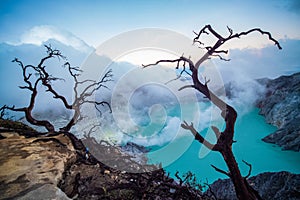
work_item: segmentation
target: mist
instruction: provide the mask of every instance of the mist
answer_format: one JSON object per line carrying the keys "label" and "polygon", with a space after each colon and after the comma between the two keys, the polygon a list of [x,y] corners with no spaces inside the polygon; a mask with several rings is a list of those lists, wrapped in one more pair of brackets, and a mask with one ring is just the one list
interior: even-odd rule
{"label": "mist", "polygon": [[[219,110],[193,89],[177,90],[185,85],[192,83],[189,75],[184,75],[180,79],[174,80],[180,72],[169,66],[160,65],[143,69],[139,66],[126,62],[117,62],[104,55],[87,54],[65,46],[56,41],[52,41],[57,49],[63,49],[62,53],[67,56],[70,63],[81,67],[85,71],[79,80],[91,79],[99,80],[107,70],[112,69],[113,81],[106,84],[109,89],[102,90],[95,95],[95,100],[104,100],[111,103],[112,113],[107,108],[103,108],[102,113],[97,113],[94,107],[83,107],[88,120],[78,124],[74,131],[81,138],[93,124],[97,123],[101,127],[95,137],[110,140],[116,143],[122,143],[130,140],[145,146],[163,145],[177,138],[183,137],[190,137],[190,134],[179,127],[183,120],[197,124],[198,131],[204,131],[212,124],[217,124],[221,129],[222,123]],[[300,53],[297,47],[299,40],[286,40],[282,42],[283,50],[279,51],[272,46],[260,49],[231,50],[229,56],[232,60],[228,63],[214,59],[205,63],[203,67],[199,69],[199,76],[202,81],[209,79],[208,85],[210,89],[237,109],[239,116],[245,114],[255,106],[256,99],[264,93],[265,87],[254,80],[263,77],[273,78],[282,74],[290,74],[299,70],[299,63],[297,57]],[[19,46],[13,46],[1,43],[0,76],[2,84],[0,88],[1,95],[0,104],[27,106],[30,94],[26,90],[22,90],[17,87],[23,84],[20,67],[10,62],[15,56],[26,64],[36,64],[45,54],[45,47],[27,44]],[[52,117],[56,123],[62,123],[72,112],[66,112],[61,102],[53,99],[51,94],[45,92],[45,88],[41,87],[34,113],[41,117]],[[53,83],[55,88],[71,102],[73,96],[73,81],[69,78],[67,71],[62,68],[63,61],[54,60],[46,64],[51,74],[63,79]],[[14,115],[20,117],[19,113],[11,113]]]}
{"label": "mist", "polygon": [[[25,84],[23,79],[21,67],[16,62],[11,62],[14,58],[18,58],[25,65],[37,65],[43,57],[47,56],[46,49],[43,45],[50,45],[55,49],[59,49],[61,52],[72,65],[76,66],[80,66],[82,61],[87,56],[87,52],[84,53],[70,47],[62,44],[54,40],[50,40],[40,45],[27,44],[15,45],[11,45],[4,43],[0,44],[0,78],[1,82],[0,93],[1,93],[0,104],[9,106],[24,107],[29,105],[31,91],[24,89],[20,89],[19,86],[24,86]],[[38,86],[38,93],[35,106],[33,110],[33,116],[35,116],[39,119],[47,119],[53,122],[57,119],[60,118],[64,119],[69,117],[73,113],[65,109],[62,102],[53,98],[53,95],[46,91],[45,86]],[[67,70],[67,69],[62,66],[67,61],[62,59],[52,58],[45,63],[46,69],[53,76],[60,79],[52,82],[54,88],[59,94],[63,94],[70,103],[73,97],[73,90],[74,82],[71,78]],[[27,121],[23,118],[24,114],[20,112],[7,112],[9,113],[8,117],[17,120],[22,119],[23,122]],[[30,80],[34,80],[37,78],[32,70],[28,73],[33,73]],[[45,131],[44,127],[37,130]]]}

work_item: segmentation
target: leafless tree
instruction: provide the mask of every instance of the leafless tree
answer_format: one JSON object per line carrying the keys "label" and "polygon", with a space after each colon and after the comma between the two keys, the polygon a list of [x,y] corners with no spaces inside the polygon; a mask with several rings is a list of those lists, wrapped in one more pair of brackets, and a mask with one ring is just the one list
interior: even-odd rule
{"label": "leafless tree", "polygon": [[[32,113],[37,101],[37,96],[39,92],[40,86],[44,86],[46,88],[46,92],[52,94],[54,99],[61,101],[66,109],[73,111],[70,119],[66,125],[59,128],[59,132],[67,132],[80,120],[84,117],[79,109],[85,104],[93,104],[99,112],[99,106],[107,106],[110,110],[110,104],[105,101],[96,101],[91,98],[96,92],[103,88],[107,88],[106,83],[112,80],[112,71],[109,69],[99,81],[91,80],[79,80],[78,77],[83,71],[78,68],[71,65],[61,53],[58,49],[53,49],[50,45],[45,45],[47,55],[41,59],[37,65],[24,65],[23,62],[16,58],[11,62],[16,62],[21,67],[24,85],[18,87],[21,89],[27,90],[31,93],[28,106],[18,108],[14,106],[9,106],[5,105],[0,108],[2,118],[5,110],[9,110],[19,112],[23,112],[27,121],[33,125],[45,127],[50,132],[55,132],[56,130],[54,125],[48,120],[40,120],[35,118]],[[53,76],[47,69],[46,62],[55,58],[64,61],[63,68],[68,70],[68,73],[74,82],[73,91],[74,97],[72,102],[68,102],[67,98],[62,93],[61,95],[54,86],[53,82],[63,79]]]}
{"label": "leafless tree", "polygon": [[[212,166],[215,170],[226,175],[230,178],[234,185],[236,193],[238,199],[242,200],[253,199],[262,199],[259,195],[248,183],[246,179],[250,176],[251,170],[251,165],[245,162],[250,167],[249,174],[244,177],[242,176],[232,150],[235,124],[237,116],[236,110],[230,105],[217,96],[209,89],[208,84],[209,80],[205,80],[205,83],[201,82],[198,76],[198,72],[199,66],[212,57],[216,57],[225,61],[229,61],[229,59],[225,59],[222,55],[227,54],[229,50],[220,49],[220,47],[229,41],[242,37],[254,32],[257,32],[267,36],[270,41],[274,42],[279,49],[282,49],[278,41],[273,38],[270,32],[263,31],[259,28],[255,28],[244,32],[234,33],[231,28],[227,27],[229,35],[225,37],[220,34],[211,27],[211,25],[206,25],[198,32],[194,32],[196,36],[193,40],[193,44],[198,44],[200,48],[203,48],[206,52],[203,56],[198,59],[196,63],[195,63],[189,58],[182,56],[177,59],[171,60],[160,60],[153,64],[143,65],[143,67],[147,67],[160,64],[161,63],[175,63],[177,64],[176,68],[183,67],[178,78],[185,73],[192,77],[192,85],[187,85],[179,89],[180,90],[188,88],[192,88],[200,92],[221,110],[221,115],[224,120],[226,125],[224,130],[220,131],[217,127],[213,126],[211,127],[217,139],[217,143],[213,144],[204,138],[194,127],[193,123],[188,124],[185,120],[181,125],[181,127],[190,131],[194,135],[195,139],[209,149],[220,153],[225,161],[229,171],[228,172],[218,168],[212,164]],[[216,38],[216,42],[211,46],[205,46],[201,39],[204,34],[209,35]],[[187,66],[190,71],[187,70]]]}

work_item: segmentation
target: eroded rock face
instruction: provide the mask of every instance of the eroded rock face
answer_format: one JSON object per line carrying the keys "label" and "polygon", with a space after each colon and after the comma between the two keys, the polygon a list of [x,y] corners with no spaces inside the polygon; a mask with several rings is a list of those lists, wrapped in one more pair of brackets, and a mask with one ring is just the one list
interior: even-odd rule
{"label": "eroded rock face", "polygon": [[[127,144],[125,150],[133,150],[132,155],[127,152],[123,152],[122,147],[116,146],[112,146],[107,143],[103,144],[98,144],[97,148],[102,154],[101,162],[96,159],[93,155],[87,152],[82,142],[70,133],[59,134],[55,136],[40,136],[35,132],[36,136],[27,136],[12,132],[2,132],[0,142],[0,199],[20,199],[24,200],[41,199],[55,199],[59,200],[76,199],[117,199],[210,199],[210,197],[204,197],[200,191],[186,185],[180,185],[173,179],[167,176],[163,170],[159,169],[154,165],[148,165],[141,160],[135,161],[132,157],[135,153],[142,152],[144,149],[134,144]],[[104,163],[110,163],[114,160],[118,166],[115,168],[107,165]],[[123,169],[134,172],[123,171]]]}
{"label": "eroded rock face", "polygon": [[[261,196],[263,200],[296,200],[300,199],[300,174],[293,174],[288,172],[282,171],[284,172],[270,172],[262,173],[256,176],[252,177],[248,180],[251,186],[258,191]],[[218,199],[229,200],[233,200],[237,199],[236,197],[234,188],[232,182],[228,179],[223,180],[219,179],[210,186],[213,192]],[[207,193],[210,194],[209,190]]]}
{"label": "eroded rock face", "polygon": [[43,189],[45,184],[49,184],[53,186],[53,190],[55,189],[60,190],[56,186],[61,179],[63,173],[67,167],[76,160],[76,153],[69,138],[61,134],[56,136],[46,137],[46,136],[26,138],[16,133],[1,133],[2,139],[0,141],[0,190],[1,198],[14,198],[21,197],[36,190],[38,191]]}
{"label": "eroded rock face", "polygon": [[283,76],[273,80],[263,80],[262,82],[266,85],[267,91],[264,97],[260,98],[258,102],[258,106],[260,109],[260,114],[264,115],[267,122],[274,125],[278,127],[277,131],[263,138],[263,141],[276,144],[282,147],[283,150],[289,150],[300,151],[300,72],[290,76]]}

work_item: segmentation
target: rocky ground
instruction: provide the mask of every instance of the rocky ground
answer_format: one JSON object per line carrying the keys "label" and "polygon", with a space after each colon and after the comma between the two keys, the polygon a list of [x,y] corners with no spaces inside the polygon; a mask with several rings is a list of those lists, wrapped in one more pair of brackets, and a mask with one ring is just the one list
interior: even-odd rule
{"label": "rocky ground", "polygon": [[[49,199],[59,199],[63,200],[72,199],[179,199],[212,199],[212,197],[202,194],[200,190],[196,190],[188,185],[180,185],[173,179],[167,176],[164,171],[153,165],[144,165],[134,160],[120,148],[106,144],[99,144],[99,150],[104,155],[100,162],[87,152],[81,141],[76,138],[71,134],[61,134],[41,135],[28,127],[18,123],[11,122],[0,120],[0,189],[0,199],[28,199],[32,200]],[[111,160],[117,161],[118,165],[113,168],[106,165]],[[137,150],[141,148],[130,144],[126,148]],[[136,173],[131,173],[121,170],[124,169],[136,169]]]}
{"label": "rocky ground", "polygon": [[[76,161],[76,154],[70,139],[66,136],[60,135],[48,137],[47,136],[35,137],[31,137],[35,132],[28,127],[23,127],[23,126],[16,128],[16,131],[13,131],[13,127],[7,127],[3,128],[5,121],[1,120],[2,130],[0,144],[0,199],[44,199],[40,197],[48,199],[68,199],[65,193],[60,190],[57,186],[62,177],[66,167]],[[22,132],[21,127],[28,132],[26,133]]]}
{"label": "rocky ground", "polygon": [[[264,200],[300,200],[300,174],[292,174],[288,172],[266,172],[250,178],[248,180],[250,184],[254,189],[258,191],[261,196]],[[207,194],[211,195],[213,192],[218,199],[227,200],[237,200],[232,182],[228,179],[223,180],[219,179],[210,186],[210,190],[207,191]]]}
{"label": "rocky ground", "polygon": [[283,150],[287,150],[300,151],[300,73],[297,73],[290,76],[282,76],[273,80],[263,79],[258,81],[266,86],[266,91],[265,96],[259,99],[257,104],[260,109],[260,113],[265,117],[267,122],[274,125],[274,126],[279,127],[277,131],[263,138],[263,141],[276,144],[282,147]]}

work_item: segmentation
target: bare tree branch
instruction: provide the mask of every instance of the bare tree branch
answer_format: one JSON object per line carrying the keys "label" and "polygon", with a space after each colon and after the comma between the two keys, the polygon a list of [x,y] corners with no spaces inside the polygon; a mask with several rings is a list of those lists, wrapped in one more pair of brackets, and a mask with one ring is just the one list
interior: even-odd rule
{"label": "bare tree branch", "polygon": [[6,105],[3,105],[0,109],[0,119],[3,119],[5,115],[5,109]]}
{"label": "bare tree branch", "polygon": [[195,88],[195,86],[193,85],[187,85],[185,86],[184,86],[178,89],[178,91],[180,91],[187,88]]}
{"label": "bare tree branch", "polygon": [[214,145],[209,142],[198,133],[195,129],[193,125],[193,124],[192,122],[189,126],[188,124],[185,120],[181,125],[181,127],[187,130],[190,130],[193,135],[194,135],[195,139],[196,140],[203,144],[206,147],[211,150],[215,150],[214,147],[216,145]]}
{"label": "bare tree branch", "polygon": [[232,39],[247,35],[253,32],[258,32],[262,34],[263,35],[267,35],[269,40],[275,43],[276,46],[280,49],[282,49],[278,41],[273,38],[270,32],[264,31],[259,28],[256,28],[248,30],[249,31],[233,34],[233,30],[231,29],[227,26],[227,28],[230,34],[227,38],[223,37],[213,29],[210,25],[206,25],[198,32],[200,33],[195,33],[196,37],[194,38],[193,43],[196,43],[203,44],[200,40],[201,35],[205,33],[205,34],[209,35],[211,33],[216,39],[217,37],[217,41],[211,48],[207,49],[207,53],[200,58],[196,63],[195,66],[196,69],[205,61],[211,56],[215,53],[226,52],[226,50],[217,50],[218,48],[228,41],[232,40]]}
{"label": "bare tree branch", "polygon": [[86,134],[83,135],[87,138],[90,138],[92,133],[96,132],[97,131],[95,130],[101,126],[98,124],[94,124],[89,130]]}
{"label": "bare tree branch", "polygon": [[189,74],[187,75],[192,76],[188,71],[187,72],[185,68],[182,70],[181,70],[180,74],[175,78],[171,80],[166,82],[165,84],[167,84],[173,81],[174,81],[178,80],[182,77],[183,73]]}
{"label": "bare tree branch", "polygon": [[212,54],[211,56],[217,57],[221,60],[226,61],[230,61],[232,59],[226,59],[221,56],[218,54]]}
{"label": "bare tree branch", "polygon": [[273,38],[270,32],[264,31],[259,28],[256,28],[249,30],[245,32],[237,33],[228,37],[227,39],[226,37],[226,41],[229,40],[233,39],[234,38],[241,38],[239,37],[247,35],[253,32],[258,32],[262,34],[263,35],[267,35],[269,40],[271,40],[278,48],[279,49],[281,50],[282,48],[277,40]]}
{"label": "bare tree branch", "polygon": [[215,134],[217,139],[221,136],[221,133],[217,127],[213,126],[211,126],[211,127]]}
{"label": "bare tree branch", "polygon": [[227,25],[227,28],[229,32],[229,36],[228,37],[232,36],[233,32],[233,30],[229,27]]}
{"label": "bare tree branch", "polygon": [[[83,104],[88,103],[93,103],[98,111],[101,110],[96,106],[101,105],[107,105],[111,112],[111,109],[109,103],[104,101],[92,101],[88,99],[90,97],[102,88],[107,88],[106,83],[112,80],[112,71],[110,70],[106,72],[100,81],[88,80],[78,81],[77,77],[83,72],[79,67],[70,66],[72,65],[68,62],[64,63],[63,67],[67,68],[69,75],[74,79],[74,85],[73,89],[74,95],[73,102],[69,102],[64,94],[60,94],[53,84],[54,81],[63,80],[62,78],[56,77],[51,74],[47,71],[46,62],[52,58],[56,58],[59,60],[66,60],[59,50],[51,48],[51,45],[45,45],[47,55],[42,58],[36,66],[32,65],[24,65],[21,61],[16,58],[12,61],[17,63],[21,67],[22,71],[23,80],[25,84],[24,86],[20,86],[19,85],[20,89],[25,89],[31,91],[30,101],[28,107],[19,108],[15,108],[15,106],[4,106],[1,108],[1,112],[7,110],[15,111],[20,112],[24,112],[26,118],[28,122],[34,125],[40,126],[44,126],[50,133],[55,131],[54,125],[46,120],[39,120],[35,119],[32,115],[32,111],[35,105],[38,92],[38,86],[41,85],[46,87],[46,92],[53,94],[53,98],[61,101],[66,109],[74,111],[73,115],[67,124],[63,127],[58,130],[68,132],[71,128],[74,125],[80,120],[84,118],[81,113],[80,109]],[[79,86],[83,87],[83,91],[79,91]],[[35,73],[36,77],[31,76]]]}
{"label": "bare tree branch", "polygon": [[175,176],[179,181],[179,184],[181,187],[184,182],[180,176],[179,177],[179,173],[180,172],[176,171]]}
{"label": "bare tree branch", "polygon": [[219,53],[228,54],[228,50],[215,50],[214,53]]}
{"label": "bare tree branch", "polygon": [[244,162],[249,168],[248,174],[243,178],[247,178],[246,179],[250,177],[252,170],[252,165],[244,160],[241,161]]}
{"label": "bare tree branch", "polygon": [[220,168],[215,167],[217,166],[211,165],[211,167],[213,167],[217,172],[227,175],[230,179],[231,177],[230,173],[220,169]]}
{"label": "bare tree branch", "polygon": [[[196,36],[193,40],[193,44],[198,43],[206,52],[195,64],[189,59],[182,56],[180,58],[172,60],[160,60],[153,64],[143,65],[144,68],[150,66],[157,65],[161,63],[177,63],[176,69],[179,69],[179,62],[189,63],[189,69],[192,73],[191,75],[193,84],[184,86],[178,90],[182,90],[188,88],[193,88],[200,92],[221,110],[221,115],[225,122],[225,128],[221,133],[217,127],[211,126],[217,138],[217,143],[214,145],[209,142],[197,132],[192,123],[189,125],[185,120],[181,125],[181,127],[190,131],[194,135],[195,139],[211,150],[220,152],[230,172],[226,172],[212,165],[215,170],[230,177],[234,185],[238,199],[242,200],[247,199],[259,199],[260,197],[258,193],[254,191],[244,179],[241,174],[235,158],[232,151],[232,148],[235,124],[237,116],[236,110],[217,96],[209,89],[207,84],[209,81],[205,79],[203,84],[198,77],[198,70],[201,64],[212,57],[217,57],[222,60],[228,61],[230,60],[224,58],[219,54],[227,54],[229,50],[218,50],[224,43],[236,38],[247,35],[253,32],[258,32],[263,35],[267,35],[269,40],[275,43],[278,48],[282,49],[278,41],[274,39],[270,33],[257,28],[251,29],[247,31],[234,34],[232,29],[226,26],[230,36],[224,37],[216,31],[209,25],[205,25],[198,33],[194,32]],[[211,35],[218,40],[212,45],[204,46],[204,44],[201,40],[201,34]],[[183,67],[181,74],[185,71],[185,64]],[[249,166],[251,172],[251,167]]]}

